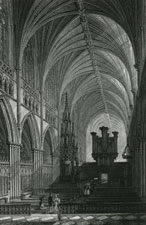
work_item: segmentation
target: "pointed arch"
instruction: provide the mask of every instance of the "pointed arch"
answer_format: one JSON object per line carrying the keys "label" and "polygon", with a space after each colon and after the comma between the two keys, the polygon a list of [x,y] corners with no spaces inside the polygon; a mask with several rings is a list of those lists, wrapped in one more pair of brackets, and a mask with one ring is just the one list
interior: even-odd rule
{"label": "pointed arch", "polygon": [[47,132],[49,131],[50,136],[52,144],[52,155],[56,148],[56,139],[54,131],[54,129],[48,125],[45,130],[43,134],[42,144],[42,148],[43,148],[45,137]]}
{"label": "pointed arch", "polygon": [[22,133],[25,122],[28,120],[29,125],[32,139],[32,147],[38,149],[40,149],[40,136],[38,126],[34,115],[30,112],[29,113],[25,115],[21,123],[22,130],[21,131],[21,142],[22,140]]}
{"label": "pointed arch", "polygon": [[53,146],[52,139],[49,129],[46,131],[45,137],[44,135],[43,150],[44,150],[43,153],[43,163],[46,164],[52,165],[53,161]]}
{"label": "pointed arch", "polygon": [[50,186],[52,184],[53,180],[54,162],[54,153],[56,149],[56,142],[55,129],[53,127],[49,127],[49,124],[44,131],[43,135],[42,144],[42,149],[44,149],[43,154],[43,186],[46,187]]}
{"label": "pointed arch", "polygon": [[14,115],[12,108],[9,102],[9,101],[6,96],[2,95],[0,95],[0,107],[3,113],[5,120],[7,128],[8,136],[8,142],[10,143],[14,143],[19,144],[19,137],[18,132],[17,125]]}

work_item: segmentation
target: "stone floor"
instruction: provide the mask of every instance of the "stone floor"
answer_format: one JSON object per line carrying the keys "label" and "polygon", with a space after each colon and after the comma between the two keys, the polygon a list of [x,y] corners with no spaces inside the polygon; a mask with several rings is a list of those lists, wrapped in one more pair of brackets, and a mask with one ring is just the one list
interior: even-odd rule
{"label": "stone floor", "polygon": [[47,225],[60,225],[58,224],[65,225],[146,225],[146,214],[104,214],[82,215],[61,215],[61,221],[59,222],[56,214],[33,214],[30,216],[0,216],[0,225],[36,225]]}

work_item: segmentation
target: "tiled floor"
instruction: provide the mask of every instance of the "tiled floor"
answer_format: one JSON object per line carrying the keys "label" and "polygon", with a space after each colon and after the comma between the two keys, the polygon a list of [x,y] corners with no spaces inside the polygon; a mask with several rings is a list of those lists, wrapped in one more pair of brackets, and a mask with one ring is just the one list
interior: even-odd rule
{"label": "tiled floor", "polygon": [[0,216],[0,225],[36,225],[45,225],[60,225],[58,224],[65,225],[146,225],[146,214],[107,214],[81,215],[61,215],[61,221],[59,222],[56,214],[34,214],[30,216]]}

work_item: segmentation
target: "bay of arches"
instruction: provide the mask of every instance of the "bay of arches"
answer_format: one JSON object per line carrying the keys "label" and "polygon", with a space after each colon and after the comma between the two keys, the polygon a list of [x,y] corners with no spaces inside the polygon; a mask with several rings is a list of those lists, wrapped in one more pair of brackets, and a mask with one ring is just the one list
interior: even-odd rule
{"label": "bay of arches", "polygon": [[8,139],[8,135],[7,128],[5,120],[1,107],[0,108],[0,140],[0,161],[2,162],[0,168],[0,194],[3,195],[7,194],[9,187],[9,170],[8,172],[9,162],[10,156],[9,156]]}
{"label": "bay of arches", "polygon": [[22,145],[20,154],[21,166],[21,191],[23,192],[33,190],[35,190],[35,192],[39,192],[40,189],[48,188],[52,182],[52,169],[53,164],[52,151],[52,142],[50,132],[51,131],[47,130],[44,136],[43,147],[42,151],[38,145],[37,138],[39,138],[39,132],[34,118],[32,114],[28,115],[23,123],[22,135],[21,140]]}
{"label": "bay of arches", "polygon": [[[16,122],[10,105],[6,99],[1,98],[0,101],[0,196],[5,196],[10,193],[11,198],[20,198],[21,193],[28,191],[39,191],[40,189],[49,188],[52,182],[53,164],[53,143],[49,128],[45,133],[41,149],[41,143],[36,139],[40,139],[39,133],[35,119],[31,113],[25,119],[22,124],[21,138],[18,138],[18,134]],[[38,132],[37,134],[36,129]]]}

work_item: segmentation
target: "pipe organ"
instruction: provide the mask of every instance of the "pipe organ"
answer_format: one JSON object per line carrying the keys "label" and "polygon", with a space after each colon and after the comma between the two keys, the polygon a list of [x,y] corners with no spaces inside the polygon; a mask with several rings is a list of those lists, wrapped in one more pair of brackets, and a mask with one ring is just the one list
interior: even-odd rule
{"label": "pipe organ", "polygon": [[101,133],[101,137],[100,137],[95,133],[97,132],[91,132],[92,138],[92,156],[94,160],[96,160],[98,166],[108,166],[112,165],[112,164],[114,160],[117,156],[118,155],[117,150],[117,146],[118,132],[111,132],[113,133],[113,137],[110,137],[108,131],[108,127],[103,127],[105,126],[101,127],[100,126]]}

